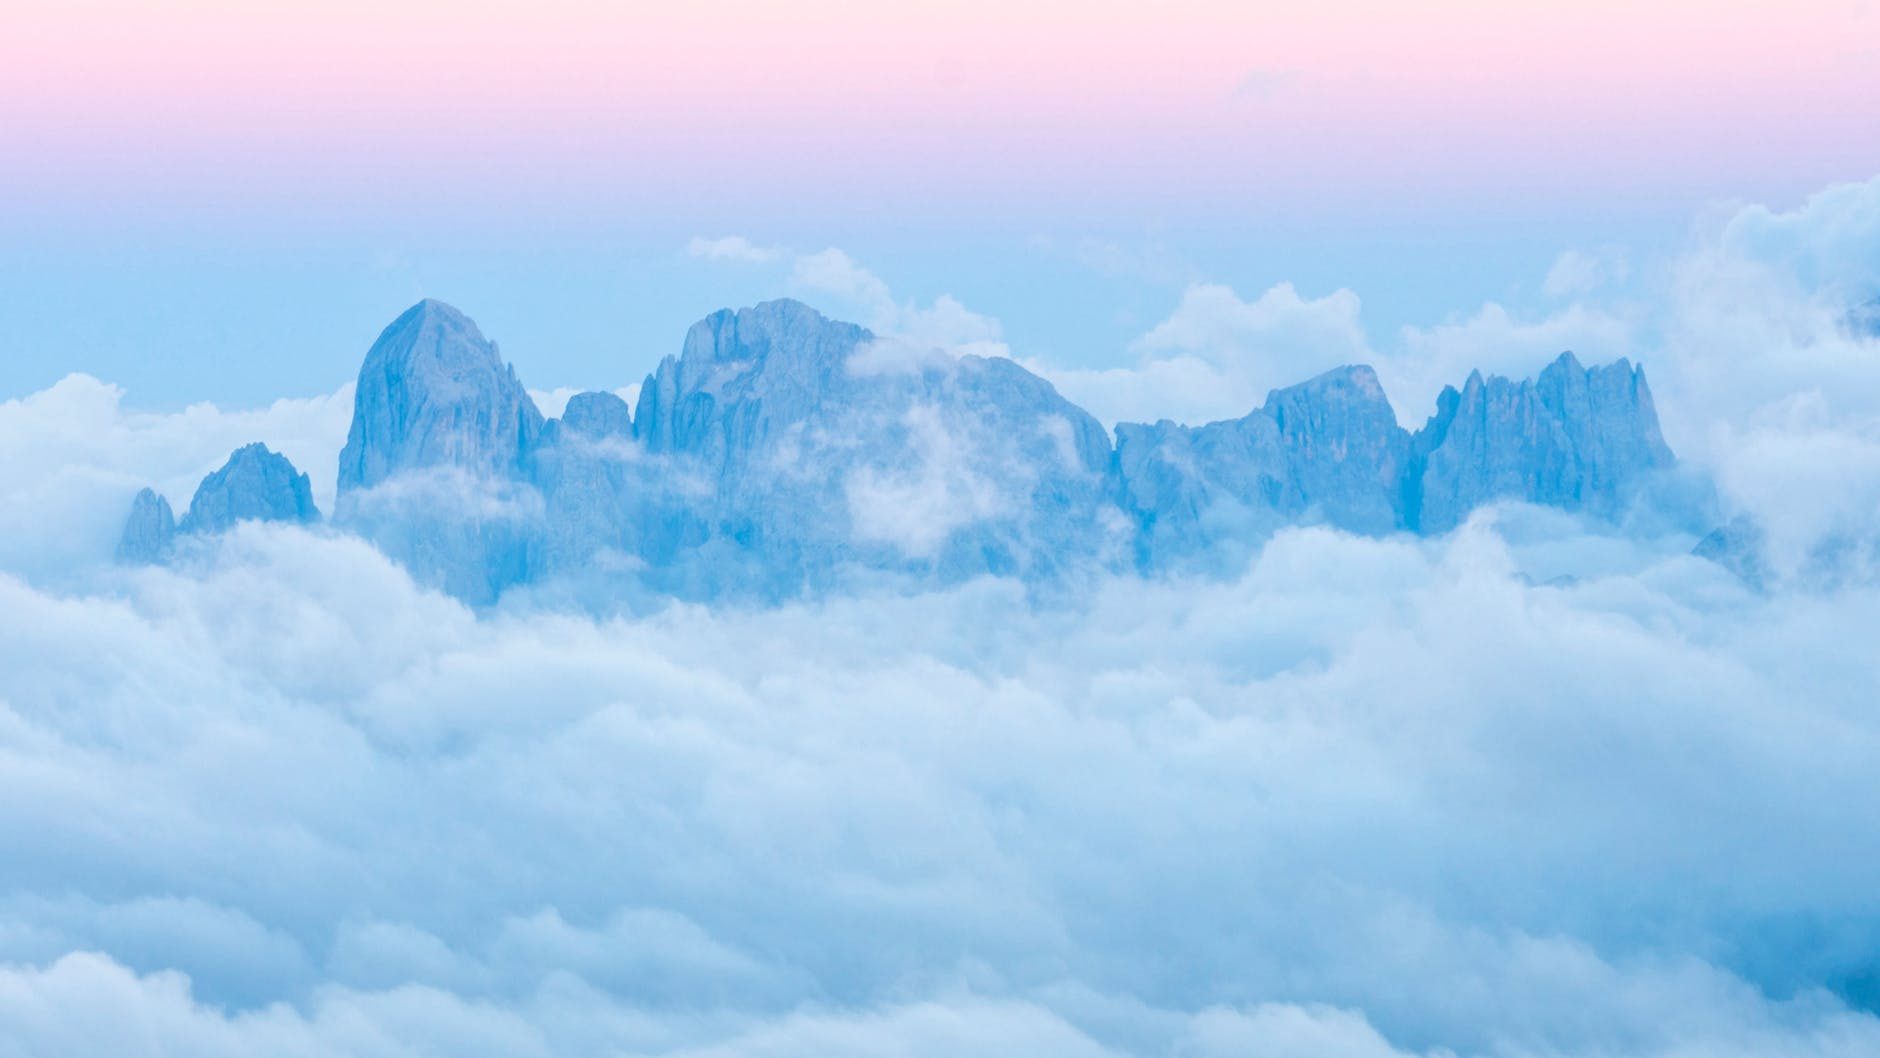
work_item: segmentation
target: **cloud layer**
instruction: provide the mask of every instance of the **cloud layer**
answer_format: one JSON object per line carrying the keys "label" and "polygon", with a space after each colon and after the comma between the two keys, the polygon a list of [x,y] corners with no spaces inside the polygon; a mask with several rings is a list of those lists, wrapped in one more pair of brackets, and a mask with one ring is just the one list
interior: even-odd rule
{"label": "cloud layer", "polygon": [[[245,412],[130,413],[109,386],[77,376],[0,410],[0,839],[0,1054],[846,1056],[1037,1054],[1080,1056],[1856,1056],[1880,1051],[1880,722],[1870,630],[1880,625],[1880,588],[1754,593],[1710,563],[1532,510],[1492,508],[1441,540],[1361,539],[1321,530],[1284,531],[1227,580],[1103,581],[1077,600],[1042,603],[997,580],[914,597],[882,592],[767,610],[668,608],[602,620],[516,602],[480,615],[422,588],[362,542],[331,531],[253,525],[187,547],[174,568],[101,567],[130,490],[152,480],[179,499],[236,444],[259,439],[284,450],[328,493],[350,392]],[[1829,192],[1791,214],[1739,209],[1705,228],[1663,280],[1666,308],[1648,323],[1593,285],[1547,320],[1517,320],[1495,308],[1405,336],[1389,366],[1407,386],[1467,364],[1510,369],[1578,333],[1646,352],[1675,443],[1782,540],[1809,540],[1880,514],[1880,360],[1845,310],[1872,260],[1834,229],[1860,230],[1880,184]],[[1356,295],[1196,288],[1143,342],[1145,385],[1189,371],[1246,394],[1368,349]],[[995,504],[934,435],[920,479],[870,481],[883,536],[919,532],[914,493]],[[922,317],[839,251],[799,257],[720,240],[698,254],[787,267],[903,321]]]}
{"label": "cloud layer", "polygon": [[1074,610],[1037,609],[1008,584],[741,614],[684,608],[615,621],[516,610],[479,619],[343,536],[249,525],[176,570],[130,572],[97,591],[63,594],[0,578],[7,895],[0,908],[0,1020],[21,1053],[961,1054],[1851,1054],[1880,1044],[1880,1024],[1859,1009],[1876,963],[1880,720],[1870,709],[1875,669],[1845,638],[1880,619],[1880,594],[1755,597],[1699,559],[1638,556],[1629,572],[1543,588],[1521,573],[1573,537],[1516,545],[1488,517],[1444,542],[1369,541],[1314,530],[1284,534],[1231,583],[1114,583]]}

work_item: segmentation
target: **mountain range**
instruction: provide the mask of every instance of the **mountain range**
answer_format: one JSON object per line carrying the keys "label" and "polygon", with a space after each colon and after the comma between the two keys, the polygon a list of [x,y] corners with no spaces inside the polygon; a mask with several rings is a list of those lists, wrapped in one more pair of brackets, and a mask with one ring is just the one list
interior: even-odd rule
{"label": "mountain range", "polygon": [[[787,299],[704,318],[642,384],[635,408],[610,391],[575,395],[558,418],[545,418],[495,346],[456,308],[427,299],[395,319],[369,350],[359,375],[331,525],[371,540],[420,580],[480,606],[524,585],[596,598],[639,592],[697,599],[777,600],[828,591],[865,578],[928,587],[994,574],[1045,587],[1085,570],[1228,570],[1283,526],[1322,524],[1365,535],[1446,533],[1482,504],[1513,499],[1616,522],[1673,466],[1642,369],[1623,360],[1590,369],[1566,352],[1530,381],[1473,375],[1441,393],[1434,414],[1415,432],[1402,428],[1371,367],[1345,366],[1273,393],[1242,418],[1202,425],[1122,423],[1112,432],[1013,360],[912,349]],[[178,536],[214,534],[241,520],[318,522],[305,476],[275,452],[250,444],[204,481],[179,522],[164,498],[147,489],[135,498],[118,553],[125,562],[163,561]]]}

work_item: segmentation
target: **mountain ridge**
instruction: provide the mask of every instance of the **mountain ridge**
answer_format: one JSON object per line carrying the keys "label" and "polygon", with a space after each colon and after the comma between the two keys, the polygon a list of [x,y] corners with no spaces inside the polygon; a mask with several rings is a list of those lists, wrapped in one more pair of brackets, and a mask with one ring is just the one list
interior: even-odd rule
{"label": "mountain ridge", "polygon": [[[480,606],[521,585],[585,579],[591,592],[650,592],[680,597],[778,599],[830,590],[863,571],[915,585],[941,585],[990,574],[1046,585],[1078,569],[1230,568],[1236,558],[1285,525],[1321,524],[1368,535],[1446,532],[1479,505],[1510,498],[1614,520],[1652,476],[1673,466],[1642,369],[1624,360],[1588,369],[1569,351],[1525,381],[1472,373],[1459,389],[1447,386],[1423,428],[1404,430],[1372,368],[1348,364],[1272,392],[1244,417],[1191,426],[1173,422],[1100,424],[1043,378],[1006,357],[907,356],[866,329],[787,298],[709,314],[646,376],[633,409],[613,393],[578,393],[557,417],[544,418],[495,344],[455,307],[426,298],[387,325],[362,362],[348,438],[340,457],[336,526],[368,538],[423,580]],[[124,538],[129,555],[160,555],[162,511],[140,493]]]}

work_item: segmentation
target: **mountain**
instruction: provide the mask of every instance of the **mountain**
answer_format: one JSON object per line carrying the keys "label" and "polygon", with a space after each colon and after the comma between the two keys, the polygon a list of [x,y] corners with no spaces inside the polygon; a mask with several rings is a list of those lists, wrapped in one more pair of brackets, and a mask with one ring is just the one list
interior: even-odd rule
{"label": "mountain", "polygon": [[298,472],[289,460],[256,442],[236,450],[222,468],[203,478],[177,531],[185,534],[222,532],[242,520],[280,521],[307,524],[319,521],[320,515],[312,499],[310,482],[306,474]]}
{"label": "mountain", "polygon": [[1122,423],[1116,428],[1116,458],[1121,502],[1140,527],[1138,562],[1144,568],[1176,563],[1232,540],[1252,545],[1283,526],[1313,522],[1378,536],[1402,525],[1397,502],[1410,439],[1398,423],[1373,370],[1368,365],[1337,368],[1299,385],[1271,392],[1262,406],[1240,419],[1189,427],[1164,420],[1153,425]]}
{"label": "mountain", "polygon": [[530,483],[531,457],[544,427],[543,417],[499,352],[466,316],[442,302],[425,299],[387,326],[368,352],[358,377],[353,420],[340,457],[335,522],[368,538],[408,568],[416,578],[474,603],[487,603],[527,576],[527,558],[540,518],[540,499]]}
{"label": "mountain", "polygon": [[1624,360],[1588,370],[1570,353],[1564,353],[1532,380],[1515,381],[1472,373],[1461,391],[1446,387],[1438,400],[1438,412],[1414,439],[1405,502],[1406,526],[1422,533],[1440,533],[1459,525],[1474,508],[1495,500],[1512,499],[1610,518],[1618,516],[1644,480],[1676,462],[1660,433],[1655,407],[1642,370]]}
{"label": "mountain", "polygon": [[167,500],[150,488],[143,488],[135,497],[115,553],[117,561],[128,564],[152,564],[164,561],[170,553],[176,531],[175,517]]}
{"label": "mountain", "polygon": [[183,519],[178,524],[166,499],[147,487],[136,495],[116,552],[117,561],[135,564],[159,563],[169,558],[176,537],[218,534],[245,520],[311,524],[320,520],[320,513],[312,500],[310,480],[285,457],[257,442],[235,450],[222,467],[203,478]]}
{"label": "mountain", "polygon": [[1121,424],[1116,428],[1120,499],[1141,526],[1139,565],[1146,568],[1185,564],[1195,556],[1232,563],[1261,538],[1286,525],[1319,523],[1374,536],[1398,530],[1435,534],[1455,528],[1478,506],[1511,499],[1614,519],[1624,514],[1640,489],[1673,465],[1642,370],[1624,361],[1588,370],[1566,352],[1530,381],[1471,374],[1462,390],[1444,389],[1435,415],[1414,436],[1400,427],[1372,369],[1360,366],[1339,368],[1289,389],[1273,391],[1262,406],[1241,419],[1200,426]]}
{"label": "mountain", "polygon": [[[416,304],[382,332],[362,363],[349,436],[340,458],[336,525],[370,539],[420,580],[481,606],[520,586],[604,605],[643,595],[763,601],[818,594],[858,581],[932,587],[992,574],[1046,589],[1089,571],[1233,570],[1275,530],[1314,523],[1370,535],[1447,532],[1482,504],[1513,499],[1615,520],[1627,515],[1641,490],[1673,466],[1642,371],[1624,361],[1588,369],[1566,353],[1529,381],[1472,374],[1415,434],[1403,429],[1370,367],[1346,366],[1273,393],[1243,418],[1201,425],[1122,423],[1111,437],[1093,417],[1014,361],[915,348],[786,299],[706,316],[642,383],[635,409],[613,392],[579,393],[557,418],[544,420],[508,363],[465,315],[435,300]],[[212,532],[242,518],[312,519],[305,478],[278,456],[251,445],[205,481],[177,532]],[[148,492],[137,498],[119,551],[131,561],[162,556],[172,531],[162,498]]]}
{"label": "mountain", "polygon": [[473,322],[451,306],[428,298],[405,312],[384,330],[367,354],[356,383],[354,417],[339,463],[338,485],[341,495],[373,487],[398,474],[429,468],[450,468],[476,476],[513,477],[524,471],[526,455],[543,426],[543,418],[509,366]]}
{"label": "mountain", "polygon": [[887,343],[861,327],[828,319],[800,302],[781,300],[714,314],[692,327],[678,356],[665,359],[641,387],[633,434],[647,458],[640,481],[650,506],[641,554],[674,589],[750,589],[768,597],[824,588],[857,571],[884,572],[928,583],[949,583],[984,573],[1049,579],[1069,562],[1101,552],[1105,525],[1110,446],[1101,425],[1043,380],[1008,359],[944,354]]}

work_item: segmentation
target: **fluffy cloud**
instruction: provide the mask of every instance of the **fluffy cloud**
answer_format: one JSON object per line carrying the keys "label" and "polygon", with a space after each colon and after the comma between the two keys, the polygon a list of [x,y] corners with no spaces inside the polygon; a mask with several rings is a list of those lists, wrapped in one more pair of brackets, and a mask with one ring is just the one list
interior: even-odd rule
{"label": "fluffy cloud", "polygon": [[1319,298],[1302,297],[1291,284],[1281,283],[1249,302],[1224,285],[1200,284],[1188,287],[1174,313],[1137,341],[1138,365],[1114,369],[1080,369],[1029,361],[1027,366],[1050,378],[1064,394],[1106,422],[1167,418],[1194,423],[1241,417],[1258,405],[1270,391],[1339,365],[1372,360],[1360,318],[1359,299],[1344,289]]}
{"label": "fluffy cloud", "polygon": [[1459,384],[1473,369],[1525,378],[1566,350],[1574,349],[1590,362],[1603,362],[1634,351],[1631,322],[1608,311],[1576,304],[1539,319],[1521,320],[1498,304],[1489,303],[1469,317],[1422,328],[1405,328],[1394,345],[1378,348],[1366,336],[1358,295],[1344,289],[1316,298],[1302,296],[1290,283],[1279,283],[1251,301],[1218,284],[1190,286],[1172,314],[1134,343],[1140,360],[1131,367],[1092,370],[1035,362],[1026,365],[1052,379],[1064,393],[1106,422],[1172,419],[1190,424],[1240,417],[1263,402],[1268,392],[1342,365],[1365,362],[1375,367],[1403,424],[1414,429],[1427,418],[1443,385]]}
{"label": "fluffy cloud", "polygon": [[718,238],[693,237],[688,244],[687,251],[690,257],[711,261],[721,261],[751,264],[769,263],[782,257],[784,252],[778,248],[758,245],[741,236],[727,236]]}
{"label": "fluffy cloud", "polygon": [[1880,619],[1880,594],[1752,596],[1703,561],[1638,553],[1618,573],[1535,587],[1560,540],[1515,542],[1490,515],[1445,542],[1369,541],[1316,530],[1282,534],[1238,580],[1105,584],[1068,608],[1039,608],[1006,583],[742,613],[683,607],[612,620],[511,608],[480,617],[423,590],[357,540],[298,529],[247,525],[177,570],[128,570],[79,593],[0,577],[0,827],[11,847],[0,910],[0,1034],[25,1053],[851,1055],[1030,1053],[1108,1055],[1857,1053],[1880,1037],[1851,999],[1874,970],[1880,837],[1864,809],[1880,791],[1880,725],[1869,709],[1875,670],[1844,638]]}
{"label": "fluffy cloud", "polygon": [[1622,282],[1630,272],[1627,256],[1621,248],[1609,247],[1595,252],[1568,249],[1558,256],[1543,280],[1543,293],[1550,298],[1561,299],[1589,294],[1610,284]]}

